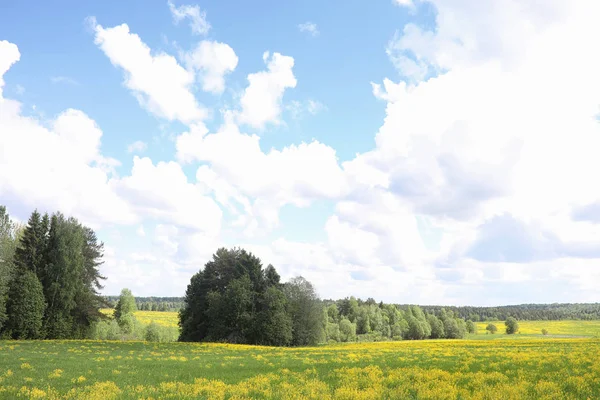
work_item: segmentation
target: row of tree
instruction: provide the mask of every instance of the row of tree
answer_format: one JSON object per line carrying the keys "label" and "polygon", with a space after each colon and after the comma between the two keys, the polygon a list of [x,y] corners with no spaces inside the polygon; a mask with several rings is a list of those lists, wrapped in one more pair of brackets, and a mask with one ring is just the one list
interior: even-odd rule
{"label": "row of tree", "polygon": [[456,316],[453,312],[442,309],[435,313],[426,313],[418,306],[414,305],[401,307],[391,304],[377,303],[373,301],[359,302],[354,296],[333,302],[325,306],[326,328],[326,340],[331,341],[349,341],[356,340],[360,341],[395,340],[407,340],[452,338],[463,338],[468,333],[476,333],[476,325],[471,321],[467,321]]}
{"label": "row of tree", "polygon": [[[135,297],[135,303],[137,310],[146,311],[157,311],[162,312],[179,311],[183,305],[183,298],[179,297]],[[104,296],[111,308],[115,307],[119,300],[120,296]]]}
{"label": "row of tree", "polygon": [[84,338],[89,337],[93,324],[101,318],[100,307],[105,304],[98,292],[102,287],[101,282],[104,278],[99,271],[103,254],[103,244],[99,242],[93,230],[81,224],[74,218],[68,218],[59,213],[41,215],[37,210],[32,213],[26,226],[19,226],[10,219],[5,207],[0,206],[0,335],[5,338],[24,339],[34,339],[45,338],[49,339]]}
{"label": "row of tree", "polygon": [[443,308],[447,310],[452,311],[461,318],[477,321],[490,321],[505,320],[510,317],[520,320],[596,320],[600,319],[600,303],[556,303],[554,304],[529,304],[489,307],[455,306],[421,306],[425,312],[437,312]]}
{"label": "row of tree", "polygon": [[230,249],[220,248],[203,269],[191,277],[179,316],[180,341],[222,341],[236,343],[271,345],[311,345],[326,341],[339,341],[444,338],[463,338],[467,332],[475,333],[475,324],[459,317],[449,310],[442,309],[435,313],[426,313],[418,306],[399,307],[391,304],[377,303],[373,301],[361,302],[352,297],[334,302],[322,302],[318,297],[311,283],[301,277],[296,277],[285,283],[280,283],[280,276],[272,265],[263,268],[260,259],[242,249]]}

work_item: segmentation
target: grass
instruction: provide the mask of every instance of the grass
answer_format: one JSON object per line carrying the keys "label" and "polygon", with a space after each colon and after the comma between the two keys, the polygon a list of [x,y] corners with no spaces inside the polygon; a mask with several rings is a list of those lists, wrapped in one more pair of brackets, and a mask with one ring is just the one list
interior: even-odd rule
{"label": "grass", "polygon": [[600,366],[597,362],[600,346],[599,339],[537,339],[511,341],[483,340],[437,340],[328,345],[310,348],[277,348],[215,344],[71,341],[20,341],[0,342],[0,398],[70,398],[74,399],[223,398],[403,399],[496,399],[500,393],[505,399],[573,399],[600,398]]}

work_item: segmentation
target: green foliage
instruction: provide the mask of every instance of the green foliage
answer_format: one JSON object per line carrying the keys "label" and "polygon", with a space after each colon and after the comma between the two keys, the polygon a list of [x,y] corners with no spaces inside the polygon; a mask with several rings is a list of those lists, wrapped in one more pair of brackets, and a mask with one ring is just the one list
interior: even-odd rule
{"label": "green foliage", "polygon": [[542,334],[544,335],[548,335],[548,333],[547,328],[546,330],[545,328],[541,330]]}
{"label": "green foliage", "polygon": [[516,319],[512,317],[508,317],[505,322],[506,332],[506,334],[514,334],[518,332],[519,331],[519,327],[518,323]]}
{"label": "green foliage", "polygon": [[290,344],[293,338],[292,325],[292,320],[290,315],[287,311],[288,302],[283,292],[274,286],[270,286],[266,291],[261,302],[261,309],[257,319],[258,343],[265,345],[284,346]]}
{"label": "green foliage", "polygon": [[151,322],[146,328],[145,330],[144,339],[149,342],[161,342],[160,326],[154,322]]}
{"label": "green foliage", "polygon": [[220,248],[204,268],[193,276],[187,288],[182,308],[179,313],[180,341],[223,341],[234,343],[273,345],[289,345],[303,333],[303,324],[311,327],[310,322],[305,317],[315,311],[319,314],[319,324],[323,313],[317,299],[314,307],[305,310],[306,303],[301,295],[301,290],[293,285],[281,285],[279,275],[273,266],[263,269],[260,259],[242,249],[229,249]]}
{"label": "green foliage", "polygon": [[344,317],[340,320],[339,326],[340,336],[340,342],[351,342],[356,340],[356,325],[348,319]]}
{"label": "green foliage", "polygon": [[46,261],[47,237],[49,226],[47,213],[42,217],[36,209],[31,215],[22,237],[14,255],[14,261],[16,268],[23,271],[27,270],[31,271],[40,277],[42,272],[45,267]]}
{"label": "green foliage", "polygon": [[11,220],[4,206],[0,206],[0,333],[8,317],[6,305],[10,283],[14,275],[14,265],[13,260],[17,242],[16,233],[16,226]]}
{"label": "green foliage", "polygon": [[323,315],[320,301],[312,284],[302,277],[297,277],[292,279],[284,285],[284,292],[288,298],[289,310],[292,319],[293,333],[292,344],[298,346],[313,345],[323,341],[325,337]]}
{"label": "green foliage", "polygon": [[476,324],[472,321],[471,320],[467,320],[466,323],[466,327],[467,333],[472,334],[477,334],[477,328]]}
{"label": "green foliage", "polygon": [[76,296],[83,291],[83,273],[84,265],[83,248],[85,241],[81,225],[74,218],[66,219],[61,213],[55,213],[51,219],[48,240],[48,248],[45,268],[39,267],[38,272],[43,285],[48,306],[44,320],[44,330],[48,339],[61,339],[72,338],[76,336],[74,313],[77,305]]}
{"label": "green foliage", "polygon": [[20,272],[17,276],[11,283],[7,307],[9,317],[7,323],[7,330],[14,339],[38,339],[42,337],[42,324],[46,305],[43,292],[43,288],[37,276],[31,271],[27,270]]}
{"label": "green foliage", "polygon": [[37,290],[38,285],[33,284],[27,271],[33,274],[41,285],[45,306],[41,332],[35,334],[40,337],[71,339],[89,337],[92,325],[102,317],[98,309],[105,304],[98,292],[102,287],[99,281],[106,279],[98,273],[103,251],[103,244],[98,242],[93,230],[83,226],[74,218],[65,218],[61,213],[55,213],[50,219],[47,214],[41,215],[37,210],[32,213],[26,226],[22,229],[11,223],[5,208],[0,206],[0,330],[4,321],[9,318],[13,326],[20,326],[30,322],[20,320],[26,317],[14,312],[10,316],[4,306],[7,295],[6,291],[13,276],[25,276],[29,281],[31,290]]}
{"label": "green foliage", "polygon": [[494,334],[496,333],[498,329],[494,324],[490,323],[486,326],[486,331],[490,333],[490,334]]}
{"label": "green foliage", "polygon": [[115,307],[114,317],[119,324],[126,315],[132,315],[137,309],[134,296],[130,290],[124,287],[121,292],[119,299]]}
{"label": "green foliage", "polygon": [[432,314],[428,314],[427,316],[427,320],[429,324],[431,327],[431,333],[430,337],[433,339],[445,338],[445,334],[444,325],[442,321],[434,315]]}

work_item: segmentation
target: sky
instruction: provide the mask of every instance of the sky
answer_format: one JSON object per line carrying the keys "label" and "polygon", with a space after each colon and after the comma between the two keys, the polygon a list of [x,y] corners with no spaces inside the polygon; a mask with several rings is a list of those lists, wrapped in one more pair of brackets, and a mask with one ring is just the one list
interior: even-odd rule
{"label": "sky", "polygon": [[399,303],[454,305],[485,305],[600,301],[600,156],[600,54],[598,50],[600,2],[585,0],[422,0],[242,1],[134,0],[126,2],[81,0],[53,2],[3,1],[0,9],[0,200],[15,220],[25,222],[33,209],[73,216],[94,229],[106,247],[102,272],[107,278],[103,294],[114,295],[127,286],[137,296],[183,296],[190,279],[220,247],[243,247],[277,268],[284,281],[300,274],[313,283],[322,298],[360,297]]}

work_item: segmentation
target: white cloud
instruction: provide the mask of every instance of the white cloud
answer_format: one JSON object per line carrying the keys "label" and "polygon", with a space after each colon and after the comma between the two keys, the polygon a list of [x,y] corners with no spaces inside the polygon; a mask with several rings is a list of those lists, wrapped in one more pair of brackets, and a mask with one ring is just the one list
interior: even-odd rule
{"label": "white cloud", "polygon": [[[258,136],[242,134],[230,115],[225,118],[226,122],[216,133],[210,134],[204,126],[198,126],[178,137],[176,143],[178,159],[184,162],[200,161],[210,163],[210,170],[216,175],[204,183],[212,189],[219,189],[211,186],[223,180],[227,185],[220,184],[220,188],[229,190],[229,194],[220,193],[223,198],[238,197],[238,199],[253,198],[253,211],[263,224],[272,228],[277,225],[279,208],[288,203],[301,207],[307,207],[313,199],[338,198],[347,190],[343,172],[338,164],[335,152],[332,148],[316,141],[288,146],[281,150],[272,150],[264,154],[260,148]],[[202,166],[202,177],[211,176]]]}
{"label": "white cloud", "polygon": [[[24,217],[34,208],[50,211],[60,210],[66,214],[77,216],[85,222],[92,225],[121,223],[125,224],[132,223],[136,218],[127,203],[114,194],[108,186],[109,170],[119,164],[116,160],[103,156],[100,151],[102,132],[95,122],[81,111],[72,109],[66,110],[50,121],[41,121],[33,117],[22,116],[20,103],[0,96],[0,149],[5,149],[0,154],[0,196],[3,202],[16,215]],[[5,42],[0,42],[0,69],[3,73],[7,71],[9,66],[19,59],[18,46]],[[4,82],[0,73],[0,83]]]}
{"label": "white cloud", "polygon": [[140,225],[136,231],[137,235],[141,237],[145,237],[146,235],[143,225]]}
{"label": "white cloud", "polygon": [[16,45],[5,40],[1,40],[0,43],[0,96],[2,96],[2,89],[5,84],[3,76],[9,69],[13,64],[20,60],[20,53]]}
{"label": "white cloud", "polygon": [[138,213],[144,217],[190,229],[204,232],[214,235],[218,234],[220,229],[222,212],[213,200],[203,195],[202,191],[194,185],[189,183],[179,164],[172,162],[159,162],[155,166],[150,158],[134,156],[133,165],[131,176],[111,180],[111,187],[122,197],[128,200]]}
{"label": "white cloud", "polygon": [[294,59],[289,56],[284,56],[276,52],[271,56],[269,52],[263,53],[263,59],[267,65],[267,70],[248,75],[249,86],[245,89],[240,101],[242,109],[238,116],[238,122],[249,125],[255,128],[262,129],[267,123],[280,124],[281,103],[285,89],[296,87],[297,81],[292,71],[294,64]]}
{"label": "white cloud", "polygon": [[225,88],[225,76],[235,70],[238,62],[238,58],[232,48],[227,44],[214,41],[203,40],[199,43],[195,49],[189,52],[184,55],[185,63],[188,68],[197,72],[204,91],[211,92],[217,94],[222,93]]}
{"label": "white cloud", "polygon": [[128,145],[127,149],[128,153],[140,153],[144,152],[147,148],[147,144],[145,142],[138,140]]}
{"label": "white cloud", "polygon": [[184,19],[189,18],[190,22],[190,26],[194,34],[201,35],[207,34],[211,27],[206,18],[206,12],[200,10],[199,6],[184,5],[177,7],[170,1],[168,1],[169,8],[173,17],[174,22],[177,24]]}
{"label": "white cloud", "polygon": [[92,18],[91,20],[95,33],[95,42],[102,50],[110,60],[112,64],[123,69],[126,77],[125,86],[131,90],[141,105],[152,113],[169,120],[178,120],[186,124],[201,120],[207,116],[207,110],[198,104],[190,89],[194,81],[194,74],[188,71],[179,64],[174,57],[164,53],[152,55],[150,49],[140,38],[137,34],[130,33],[129,27],[125,24],[105,29]]}
{"label": "white cloud", "polygon": [[300,32],[305,32],[309,34],[314,37],[318,36],[319,35],[319,31],[316,24],[311,22],[306,22],[298,25],[298,30],[299,28]]}

